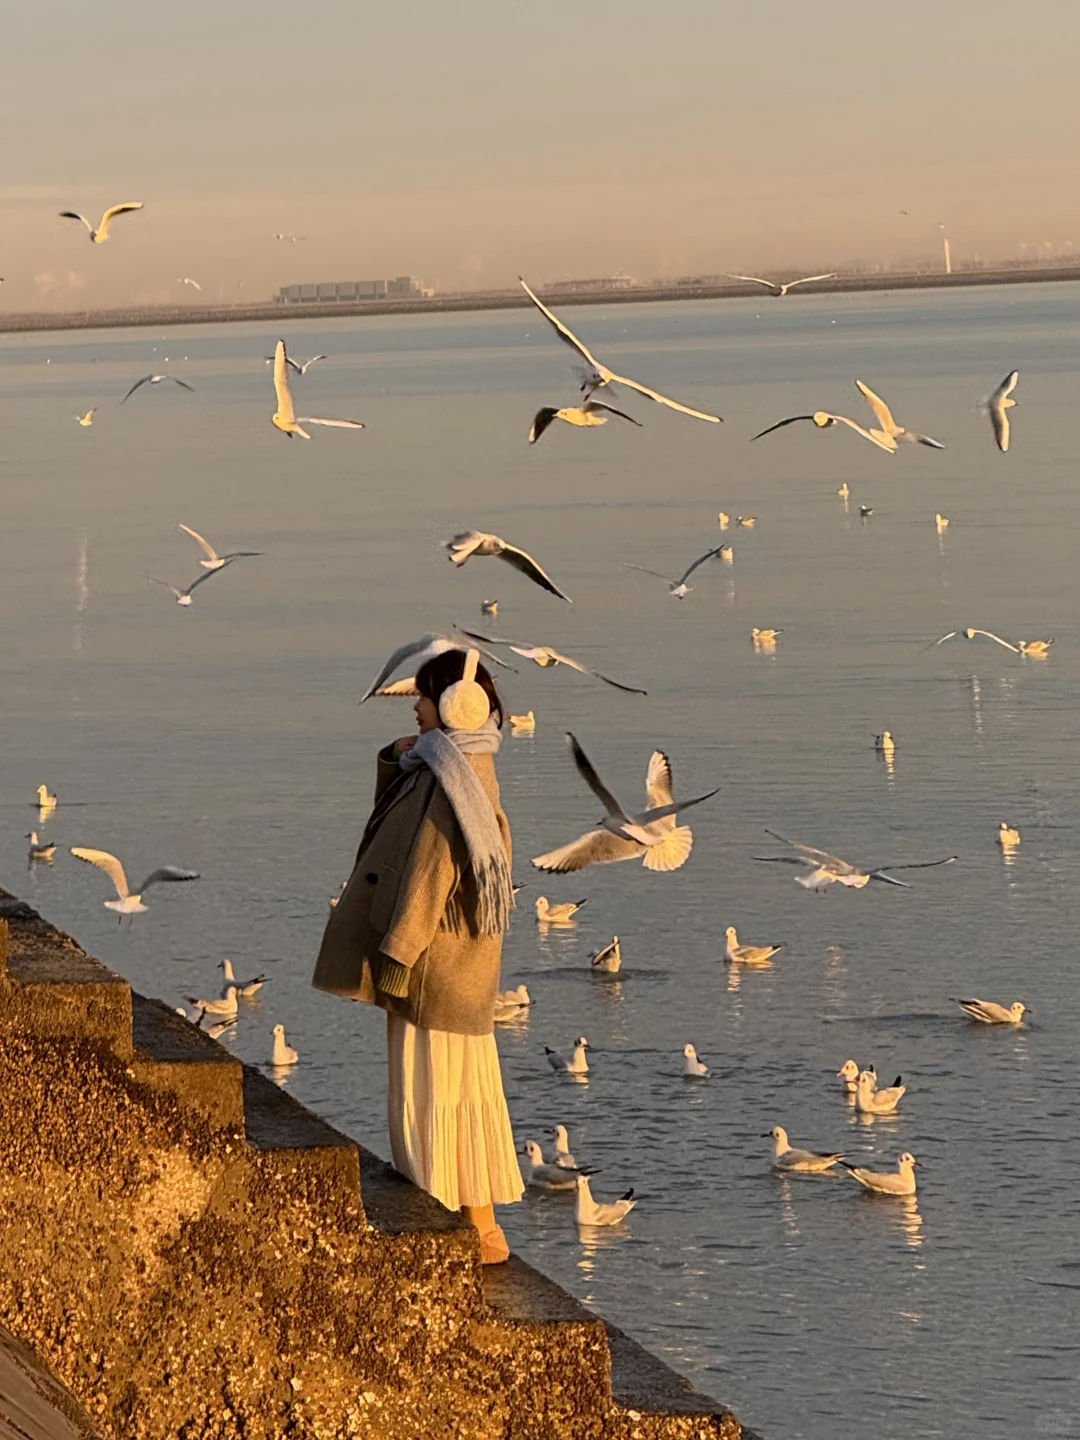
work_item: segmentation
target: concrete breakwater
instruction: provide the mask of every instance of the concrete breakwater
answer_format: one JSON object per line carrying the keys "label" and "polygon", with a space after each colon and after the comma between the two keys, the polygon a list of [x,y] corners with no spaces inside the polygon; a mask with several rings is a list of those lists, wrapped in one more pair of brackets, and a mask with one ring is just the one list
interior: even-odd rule
{"label": "concrete breakwater", "polygon": [[736,1418],[515,1256],[507,1267],[480,1267],[475,1231],[162,1004],[142,996],[21,902],[0,889],[0,1324],[33,1352],[106,1440],[342,1440],[346,1437],[507,1440],[754,1440]]}

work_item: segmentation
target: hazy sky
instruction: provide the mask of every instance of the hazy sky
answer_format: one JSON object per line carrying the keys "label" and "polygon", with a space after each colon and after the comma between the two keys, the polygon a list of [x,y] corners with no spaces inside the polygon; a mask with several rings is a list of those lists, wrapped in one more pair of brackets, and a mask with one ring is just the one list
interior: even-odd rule
{"label": "hazy sky", "polygon": [[[908,0],[889,6],[869,0],[619,0],[468,1],[369,6],[352,0],[189,0],[184,8],[124,0],[38,0],[7,12],[0,81],[5,130],[0,304],[5,310],[179,298],[178,276],[198,278],[206,298],[262,299],[284,283],[416,274],[445,288],[503,285],[521,271],[535,280],[625,272],[641,276],[908,257],[936,251],[943,220],[957,256],[1015,254],[1022,243],[1080,241],[1080,108],[1076,78],[1080,9],[1075,0]],[[92,248],[84,230],[55,213],[73,207],[93,218],[119,200],[143,200],[144,211],[118,221],[109,244]],[[272,241],[275,230],[308,237],[295,245]]]}

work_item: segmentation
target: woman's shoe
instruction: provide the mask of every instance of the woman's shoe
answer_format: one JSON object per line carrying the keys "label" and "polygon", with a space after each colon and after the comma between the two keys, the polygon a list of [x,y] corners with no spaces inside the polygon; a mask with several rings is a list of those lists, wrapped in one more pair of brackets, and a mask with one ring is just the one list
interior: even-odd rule
{"label": "woman's shoe", "polygon": [[492,1265],[504,1263],[509,1259],[510,1251],[504,1234],[500,1226],[494,1228],[480,1235],[481,1262],[485,1265]]}

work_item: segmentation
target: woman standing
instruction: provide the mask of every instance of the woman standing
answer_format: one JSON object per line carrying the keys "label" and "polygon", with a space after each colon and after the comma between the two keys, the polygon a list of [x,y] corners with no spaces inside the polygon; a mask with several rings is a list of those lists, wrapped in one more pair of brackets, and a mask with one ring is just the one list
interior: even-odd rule
{"label": "woman standing", "polygon": [[389,1130],[395,1167],[451,1209],[461,1208],[480,1234],[483,1263],[501,1263],[510,1254],[492,1207],[519,1200],[523,1192],[492,1028],[504,933],[512,906],[509,825],[501,807],[493,757],[501,744],[502,705],[491,677],[473,650],[448,651],[424,664],[416,676],[418,736],[403,737],[378,753],[375,804],[364,832],[352,874],[327,924],[312,982],[317,988],[382,1007],[387,1013]]}

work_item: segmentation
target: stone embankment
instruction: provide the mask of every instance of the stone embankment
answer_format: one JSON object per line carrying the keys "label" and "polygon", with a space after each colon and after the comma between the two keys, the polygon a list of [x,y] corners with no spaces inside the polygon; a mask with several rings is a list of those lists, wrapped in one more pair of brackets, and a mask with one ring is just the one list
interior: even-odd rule
{"label": "stone embankment", "polygon": [[[0,1324],[48,1370],[35,1393],[62,1418],[54,1433],[112,1440],[342,1440],[436,1440],[451,1436],[482,1440],[754,1440],[732,1415],[515,1256],[507,1267],[481,1267],[475,1231],[165,1006],[142,996],[24,904],[0,890]],[[0,1363],[0,1420],[6,1395],[4,1366]]]}

